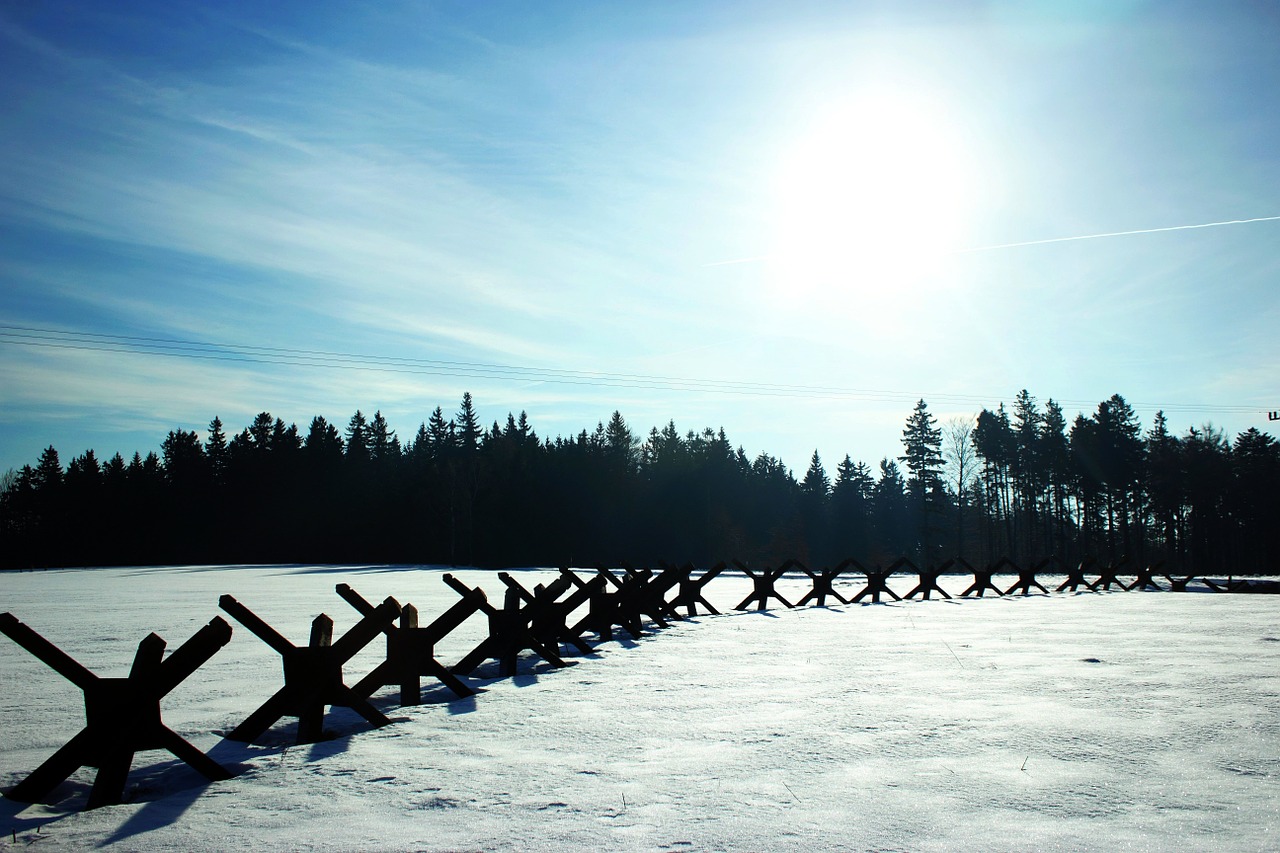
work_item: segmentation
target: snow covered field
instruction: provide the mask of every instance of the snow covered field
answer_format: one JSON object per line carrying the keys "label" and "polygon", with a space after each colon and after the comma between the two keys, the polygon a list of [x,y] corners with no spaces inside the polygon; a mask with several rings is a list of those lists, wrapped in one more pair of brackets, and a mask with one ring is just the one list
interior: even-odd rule
{"label": "snow covered field", "polygon": [[[281,685],[279,656],[233,620],[233,640],[163,701],[164,722],[237,773],[231,781],[210,784],[160,751],[137,756],[123,805],[81,812],[93,771],[83,769],[42,805],[0,801],[0,849],[222,850],[227,849],[498,850],[1280,850],[1280,600],[1273,596],[1136,593],[1063,594],[782,610],[699,617],[640,639],[609,642],[564,671],[526,660],[514,679],[472,679],[487,691],[467,701],[436,688],[428,705],[400,709],[390,688],[374,699],[397,723],[375,731],[347,711],[326,718],[333,740],[292,747],[293,723],[283,722],[253,746],[220,738]],[[80,570],[0,575],[0,605],[101,676],[126,675],[139,639],[154,630],[174,649],[217,614],[219,594],[232,594],[296,644],[305,644],[311,619],[323,610],[336,620],[335,639],[357,616],[332,590],[345,581],[374,603],[389,595],[419,605],[424,624],[458,599],[432,568],[280,566]],[[13,786],[82,727],[81,692],[7,638],[0,638],[0,786]],[[476,617],[436,649],[442,661],[456,662],[485,632]],[[749,581],[724,575],[708,587],[712,602],[726,611],[748,593]],[[350,684],[380,661],[384,644],[378,639],[346,668]],[[491,572],[456,572],[500,601],[501,585]],[[944,586],[957,593],[968,579],[943,578]],[[779,585],[800,594],[809,584],[800,579]],[[518,574],[527,587],[550,574]]]}

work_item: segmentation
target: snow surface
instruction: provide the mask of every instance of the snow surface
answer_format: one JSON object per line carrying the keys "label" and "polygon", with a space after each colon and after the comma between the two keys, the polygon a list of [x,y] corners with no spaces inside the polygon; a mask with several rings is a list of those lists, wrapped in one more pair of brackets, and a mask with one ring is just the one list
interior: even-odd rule
{"label": "snow surface", "polygon": [[[397,723],[375,731],[344,709],[325,718],[333,740],[292,747],[293,723],[284,720],[253,746],[224,741],[218,734],[239,723],[282,684],[279,656],[233,620],[233,640],[163,701],[164,722],[237,773],[233,780],[211,784],[161,751],[138,754],[123,805],[81,812],[94,771],[82,769],[41,805],[0,801],[0,849],[278,850],[1280,850],[1280,600],[1272,596],[1111,592],[844,606],[702,616],[632,641],[625,635],[561,671],[527,657],[517,677],[471,679],[487,691],[467,701],[435,688],[427,705],[400,709],[390,687],[374,699]],[[458,599],[431,568],[393,566],[228,566],[50,571],[0,576],[0,610],[12,613],[101,676],[126,675],[139,639],[154,630],[174,649],[217,614],[218,595],[231,593],[297,645],[305,644],[311,619],[322,610],[334,618],[336,639],[357,617],[332,589],[344,581],[374,603],[388,595],[418,605],[425,623]],[[81,692],[8,639],[0,637],[0,786],[16,784],[82,727]],[[454,662],[485,634],[484,619],[475,617],[437,648],[442,661]],[[707,587],[713,603],[727,611],[751,590],[747,579],[724,575]],[[345,670],[350,684],[379,661],[384,645],[378,639]],[[500,601],[502,586],[491,572],[454,572]],[[778,587],[796,600],[809,582],[790,577]],[[529,587],[552,574],[531,570],[516,574]],[[956,593],[969,581],[955,576],[942,583]],[[862,585],[850,576],[838,586],[849,595]],[[894,580],[899,593],[915,584],[906,577]]]}

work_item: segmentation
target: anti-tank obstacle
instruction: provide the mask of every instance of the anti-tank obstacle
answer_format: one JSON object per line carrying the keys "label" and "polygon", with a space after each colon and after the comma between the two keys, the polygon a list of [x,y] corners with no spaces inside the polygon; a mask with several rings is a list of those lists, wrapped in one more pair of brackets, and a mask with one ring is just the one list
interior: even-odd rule
{"label": "anti-tank obstacle", "polygon": [[127,776],[136,752],[165,749],[212,781],[229,780],[231,773],[161,722],[160,700],[186,679],[230,640],[231,626],[217,616],[166,658],[162,658],[166,642],[153,632],[140,642],[127,678],[105,678],[97,676],[10,613],[0,615],[0,631],[83,691],[87,725],[8,793],[9,798],[24,802],[38,802],[82,766],[98,768],[86,805],[89,809],[122,802]]}
{"label": "anti-tank obstacle", "polygon": [[834,568],[821,570],[814,572],[802,563],[798,561],[792,561],[793,565],[811,579],[812,587],[795,605],[802,608],[812,601],[819,607],[825,607],[827,596],[833,597],[842,604],[847,605],[852,603],[842,595],[834,588],[834,584],[854,561],[847,559]]}
{"label": "anti-tank obstacle", "polygon": [[981,598],[986,590],[990,590],[1003,597],[1004,592],[993,583],[994,570],[989,566],[983,570],[974,569],[969,563],[962,558],[956,558],[956,562],[973,574],[973,583],[960,594],[961,599],[974,595]]}
{"label": "anti-tank obstacle", "polygon": [[[336,591],[361,614],[361,621],[334,643],[332,620],[323,613],[313,621],[309,645],[297,648],[231,596],[222,596],[220,606],[281,655],[286,685],[226,737],[251,742],[283,716],[298,717],[298,743],[320,740],[326,706],[349,707],[376,727],[392,722],[367,700],[382,686],[399,685],[401,706],[421,702],[421,677],[434,677],[461,698],[476,692],[460,679],[486,660],[498,660],[499,676],[514,675],[521,652],[530,650],[555,666],[570,665],[559,656],[561,644],[592,654],[587,632],[609,641],[618,626],[638,638],[648,625],[665,628],[674,620],[697,615],[699,605],[718,615],[705,593],[709,584],[729,570],[723,562],[699,574],[692,564],[662,565],[659,571],[622,566],[620,574],[601,567],[586,579],[565,567],[553,581],[527,589],[508,572],[497,575],[507,588],[502,609],[490,605],[482,589],[469,587],[448,573],[442,580],[460,594],[460,600],[424,628],[418,625],[417,609],[389,598],[375,607],[344,583]],[[231,627],[217,617],[165,659],[163,639],[153,633],[139,644],[129,678],[99,678],[8,613],[0,614],[0,630],[84,691],[87,726],[7,794],[13,799],[31,801],[44,797],[79,767],[98,767],[88,803],[90,808],[120,801],[135,751],[166,749],[212,780],[229,778],[230,773],[161,723],[159,701],[229,641]],[[973,573],[973,582],[960,596],[1047,591],[1035,578],[1041,572],[1066,569],[1067,578],[1056,591],[1118,587],[1122,590],[1162,589],[1154,579],[1162,563],[1138,571],[1129,585],[1118,576],[1125,559],[1102,568],[1096,581],[1089,583],[1084,573],[1097,562],[1087,557],[1072,568],[1051,556],[1024,570],[1007,557],[979,571],[959,557],[923,571],[906,558],[870,571],[853,559],[814,572],[796,559],[758,572],[734,561],[753,589],[737,609],[766,609],[773,598],[788,608],[813,603],[823,606],[828,595],[843,603],[902,599],[887,584],[895,571],[915,571],[920,581],[906,597],[950,596],[938,583],[939,576],[956,566]],[[435,645],[479,611],[489,619],[489,636],[451,669],[435,658]],[[343,682],[343,665],[381,633],[387,638],[387,658],[351,688]],[[1172,590],[1183,591],[1193,579],[1222,592],[1280,592],[1280,583],[1167,576]],[[789,570],[808,576],[812,587],[794,606],[778,593],[775,585]],[[866,585],[850,602],[834,589],[836,580],[853,569],[865,573]],[[994,586],[993,575],[1003,570],[1016,572],[1019,581],[1006,591]],[[585,607],[586,615],[570,624]]]}
{"label": "anti-tank obstacle", "polygon": [[1067,578],[1057,587],[1056,592],[1062,592],[1068,589],[1074,593],[1082,586],[1089,590],[1094,591],[1084,574],[1097,562],[1095,557],[1089,556],[1083,559],[1073,567],[1067,566]]}
{"label": "anti-tank obstacle", "polygon": [[685,608],[687,617],[692,618],[698,615],[697,609],[700,603],[711,615],[721,615],[719,611],[706,599],[704,591],[709,583],[728,569],[726,563],[720,562],[710,569],[696,576],[694,567],[687,563],[682,566],[676,593],[671,602],[672,608]]}
{"label": "anti-tank obstacle", "polygon": [[1127,585],[1119,579],[1118,574],[1121,567],[1130,561],[1126,555],[1117,562],[1110,564],[1101,571],[1100,575],[1090,586],[1091,590],[1096,591],[1100,588],[1110,591],[1112,585],[1118,586],[1122,590],[1128,590]]}
{"label": "anti-tank obstacle", "polygon": [[757,602],[757,610],[766,611],[769,598],[776,599],[789,609],[796,607],[775,590],[775,585],[798,560],[788,560],[776,569],[766,568],[758,573],[754,572],[739,560],[733,560],[734,565],[753,581],[753,591],[734,609],[740,611],[748,610],[752,602]]}
{"label": "anti-tank obstacle", "polygon": [[917,593],[921,594],[923,600],[928,600],[931,592],[937,592],[945,599],[950,599],[951,595],[938,584],[939,577],[955,564],[955,559],[949,559],[936,569],[921,569],[915,566],[911,561],[904,557],[896,561],[894,565],[910,569],[916,572],[918,577],[918,584],[903,597],[911,600]]}
{"label": "anti-tank obstacle", "polygon": [[[492,659],[498,662],[500,678],[515,675],[521,651],[529,650],[554,666],[563,667],[571,665],[560,657],[554,648],[550,648],[530,631],[530,622],[534,614],[522,604],[522,598],[516,590],[507,588],[502,609],[494,607],[483,596],[479,598],[479,610],[488,617],[489,635],[450,669],[456,675],[469,675],[486,661]],[[441,578],[463,598],[473,596],[475,591],[451,574],[446,573]]]}
{"label": "anti-tank obstacle", "polygon": [[226,736],[231,740],[252,742],[284,716],[298,718],[297,744],[310,743],[322,740],[322,726],[326,706],[348,707],[375,727],[387,726],[392,721],[346,684],[342,672],[344,664],[387,628],[400,613],[399,605],[390,597],[363,618],[337,641],[333,642],[333,620],[323,613],[313,620],[308,646],[299,647],[293,644],[231,595],[222,595],[219,606],[282,656],[285,685]]}
{"label": "anti-tank obstacle", "polygon": [[1056,558],[1051,557],[1040,561],[1032,569],[1025,569],[1005,556],[991,568],[992,572],[996,573],[1006,568],[1012,569],[1017,576],[1017,581],[1005,591],[1003,595],[1011,595],[1016,591],[1021,590],[1023,595],[1029,595],[1033,586],[1045,594],[1049,594],[1047,589],[1037,581],[1036,574]]}
{"label": "anti-tank obstacle", "polygon": [[1153,565],[1149,565],[1134,572],[1136,576],[1134,582],[1126,587],[1126,591],[1143,590],[1163,591],[1163,588],[1154,579],[1155,574],[1161,569],[1165,562],[1161,561]]}
{"label": "anti-tank obstacle", "polygon": [[902,561],[895,562],[889,569],[881,569],[879,565],[873,570],[866,568],[856,561],[850,560],[851,564],[865,575],[865,587],[853,598],[851,603],[858,603],[865,597],[870,596],[872,603],[879,603],[881,595],[886,595],[898,602],[902,599],[888,585],[888,581]]}
{"label": "anti-tank obstacle", "polygon": [[[465,596],[429,625],[418,627],[419,612],[413,604],[407,604],[399,608],[399,623],[381,623],[387,639],[385,660],[352,687],[352,692],[362,699],[367,699],[379,688],[390,685],[400,685],[400,705],[417,705],[421,703],[422,676],[434,677],[460,698],[471,697],[476,693],[435,658],[435,645],[478,610],[483,599],[483,592],[477,589]],[[365,617],[375,616],[378,610],[347,584],[338,584],[335,591]]]}
{"label": "anti-tank obstacle", "polygon": [[531,592],[506,572],[500,572],[497,577],[524,602],[529,618],[529,629],[533,637],[545,645],[558,651],[562,644],[568,644],[584,655],[592,654],[594,650],[582,635],[583,631],[578,631],[568,625],[568,621],[574,613],[604,586],[605,580],[601,577],[594,577],[581,586],[576,586],[571,578],[563,573],[548,585],[537,584]]}

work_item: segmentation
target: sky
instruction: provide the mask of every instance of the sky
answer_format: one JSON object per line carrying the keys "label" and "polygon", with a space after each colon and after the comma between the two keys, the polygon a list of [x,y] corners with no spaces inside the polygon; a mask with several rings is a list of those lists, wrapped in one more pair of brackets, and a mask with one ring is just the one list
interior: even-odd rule
{"label": "sky", "polygon": [[63,457],[156,451],[170,429],[203,430],[215,415],[234,433],[263,410],[305,429],[315,414],[343,426],[354,411],[381,412],[404,440],[439,406],[452,415],[468,390],[485,424],[525,410],[540,436],[574,435],[619,411],[639,435],[673,420],[680,431],[722,428],[750,457],[767,451],[801,474],[817,449],[830,472],[845,454],[869,464],[901,454],[902,424],[919,398],[942,424],[1012,400],[1020,389],[1062,403],[1069,419],[1119,392],[1147,424],[1163,408],[1175,433],[1210,421],[1233,436],[1280,410],[1280,52],[1280,12],[1267,3],[729,2],[661,4],[397,2],[113,3],[4,0],[0,9],[0,472],[34,462],[49,444]]}

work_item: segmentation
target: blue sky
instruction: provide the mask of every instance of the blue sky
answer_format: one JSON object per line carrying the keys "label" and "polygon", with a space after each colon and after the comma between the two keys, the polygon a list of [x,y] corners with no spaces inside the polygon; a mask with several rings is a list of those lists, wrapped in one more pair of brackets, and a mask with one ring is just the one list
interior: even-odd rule
{"label": "blue sky", "polygon": [[[66,3],[33,0],[0,4],[0,413],[0,471],[32,462],[52,443],[66,460],[92,446],[100,457],[156,449],[170,428],[203,429],[215,414],[236,431],[264,409],[304,428],[316,413],[344,425],[354,410],[381,411],[406,439],[437,405],[452,413],[468,389],[486,423],[525,409],[540,435],[573,434],[620,410],[638,433],[673,419],[680,430],[721,427],[752,456],[766,450],[802,473],[815,447],[831,470],[844,453],[871,463],[899,453],[902,424],[918,397],[943,421],[1011,400],[1020,388],[1063,402],[1069,417],[1121,392],[1148,423],[1160,407],[1178,432],[1210,420],[1235,435],[1280,408],[1280,220],[1280,123],[1280,11],[1261,3],[395,3]],[[1253,219],[1266,221],[1002,248],[1030,241]],[[358,355],[339,366],[300,351]]]}

